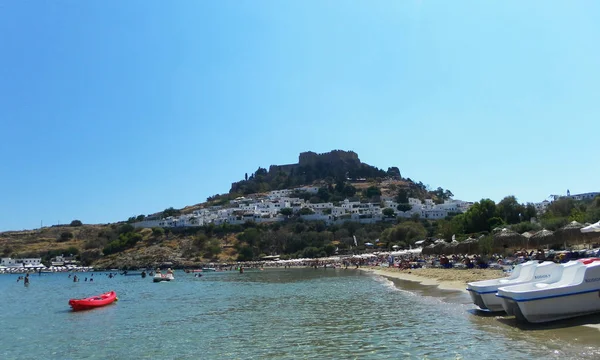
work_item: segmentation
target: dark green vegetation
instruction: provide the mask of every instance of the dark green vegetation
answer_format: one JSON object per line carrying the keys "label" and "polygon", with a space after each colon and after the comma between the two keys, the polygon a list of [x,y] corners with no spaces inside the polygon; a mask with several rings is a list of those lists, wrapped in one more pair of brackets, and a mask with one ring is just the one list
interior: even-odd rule
{"label": "dark green vegetation", "polygon": [[561,198],[549,204],[547,211],[538,218],[536,222],[531,223],[531,219],[537,217],[536,210],[533,204],[519,204],[514,196],[507,196],[497,204],[489,199],[483,199],[472,206],[466,213],[457,215],[452,218],[438,221],[439,233],[440,237],[448,240],[453,234],[465,236],[479,234],[487,234],[496,227],[508,227],[519,233],[541,230],[543,228],[554,231],[564,226],[573,220],[581,223],[598,221],[600,217],[600,197],[585,201],[576,201],[570,198]]}

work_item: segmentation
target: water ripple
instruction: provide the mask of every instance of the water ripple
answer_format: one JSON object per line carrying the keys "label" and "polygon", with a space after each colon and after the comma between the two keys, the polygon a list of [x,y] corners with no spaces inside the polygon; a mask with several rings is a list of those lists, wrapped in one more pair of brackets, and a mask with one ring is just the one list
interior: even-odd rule
{"label": "water ripple", "polygon": [[[71,283],[64,273],[33,279],[30,287],[26,289],[9,276],[0,277],[2,310],[0,319],[3,329],[0,357],[4,359],[38,358],[69,359],[287,359],[293,358],[316,359],[332,358],[355,359],[405,358],[414,359],[469,359],[502,358],[521,359],[544,358],[598,358],[600,349],[592,346],[578,348],[554,339],[545,343],[518,329],[503,325],[493,317],[476,320],[468,305],[448,302],[414,291],[401,290],[391,280],[348,270],[309,269],[305,270],[274,270],[206,274],[200,279],[178,272],[176,282],[154,285],[151,280],[132,277],[95,277],[95,283]],[[115,288],[121,299],[117,304],[87,312],[75,313],[67,311],[67,298],[88,296]]]}

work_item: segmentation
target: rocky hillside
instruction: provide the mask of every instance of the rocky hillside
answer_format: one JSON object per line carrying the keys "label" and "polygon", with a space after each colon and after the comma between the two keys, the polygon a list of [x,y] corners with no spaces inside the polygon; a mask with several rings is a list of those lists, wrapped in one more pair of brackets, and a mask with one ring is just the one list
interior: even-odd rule
{"label": "rocky hillside", "polygon": [[[56,255],[75,255],[83,264],[109,268],[118,267],[157,266],[161,264],[171,264],[175,266],[192,266],[201,262],[217,262],[256,259],[263,255],[280,254],[291,256],[308,256],[329,254],[337,248],[342,250],[350,247],[355,234],[364,240],[373,242],[383,236],[382,232],[394,224],[388,223],[369,226],[354,224],[327,227],[324,223],[309,224],[298,218],[292,218],[288,221],[267,226],[232,226],[228,225],[183,229],[134,229],[130,223],[144,219],[144,214],[124,222],[102,225],[84,225],[79,221],[73,221],[70,226],[53,226],[35,230],[0,233],[0,249],[4,256],[19,257],[42,257],[47,264]],[[339,202],[349,198],[378,202],[381,196],[395,197],[398,203],[408,205],[408,197],[429,198],[439,202],[451,195],[450,191],[441,189],[429,192],[425,185],[401,177],[398,167],[390,167],[385,171],[361,162],[357,154],[351,151],[336,150],[323,154],[310,152],[300,153],[298,164],[272,165],[269,170],[261,168],[240,181],[233,183],[229,194],[210,196],[205,203],[188,206],[181,209],[170,208],[151,216],[159,218],[186,213],[211,205],[227,205],[230,199],[245,195],[309,185],[319,186],[318,194],[298,194],[311,202]],[[411,225],[398,233],[403,235],[393,240],[408,244],[417,237],[433,231],[422,226],[415,227]],[[389,240],[384,246],[391,246]]]}
{"label": "rocky hillside", "polygon": [[300,154],[298,163],[283,165],[271,165],[268,170],[260,167],[251,175],[245,174],[244,179],[232,184],[230,194],[245,195],[264,192],[272,190],[287,189],[304,185],[310,185],[317,181],[323,181],[334,183],[341,181],[351,181],[360,179],[364,181],[392,177],[400,180],[401,174],[396,166],[385,171],[361,162],[356,153],[351,151],[334,150],[330,152],[319,154],[312,152],[305,152]]}

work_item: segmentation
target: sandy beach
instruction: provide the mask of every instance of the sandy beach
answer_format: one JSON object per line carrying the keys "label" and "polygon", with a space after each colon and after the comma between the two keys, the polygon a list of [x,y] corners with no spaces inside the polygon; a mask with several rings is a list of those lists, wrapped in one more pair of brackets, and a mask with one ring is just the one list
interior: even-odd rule
{"label": "sandy beach", "polygon": [[466,291],[466,284],[470,282],[489,279],[500,278],[506,276],[501,270],[481,269],[449,269],[427,268],[401,270],[394,268],[389,268],[373,267],[371,268],[363,268],[364,270],[372,272],[376,274],[393,278],[417,282],[423,285],[433,285],[442,289]]}
{"label": "sandy beach", "polygon": [[[372,272],[379,275],[397,279],[416,282],[425,285],[436,286],[440,289],[445,290],[455,290],[467,293],[465,285],[469,282],[498,278],[506,276],[502,270],[480,269],[448,269],[428,268],[401,270],[393,268],[370,267],[372,268],[362,268],[362,270]],[[580,324],[583,328],[591,328],[600,331],[600,323],[596,320]],[[594,335],[578,332],[578,336],[582,338],[586,338]],[[570,320],[575,323],[580,319]],[[599,316],[594,316],[595,320]]]}

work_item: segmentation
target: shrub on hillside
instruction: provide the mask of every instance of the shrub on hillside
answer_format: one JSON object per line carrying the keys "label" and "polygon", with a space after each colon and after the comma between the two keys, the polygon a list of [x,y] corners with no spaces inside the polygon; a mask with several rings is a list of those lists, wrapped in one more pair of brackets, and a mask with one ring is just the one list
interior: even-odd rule
{"label": "shrub on hillside", "polygon": [[119,235],[118,239],[111,242],[106,246],[104,247],[103,252],[105,255],[109,255],[115,253],[134,247],[138,241],[142,240],[142,236],[139,233],[129,232],[124,234]]}
{"label": "shrub on hillside", "polygon": [[62,232],[57,240],[57,242],[65,242],[70,240],[74,238],[74,234],[70,232],[66,231],[64,232]]}
{"label": "shrub on hillside", "polygon": [[153,227],[152,230],[152,235],[156,237],[164,236],[165,232],[165,230],[163,228],[159,227]]}
{"label": "shrub on hillside", "polygon": [[81,221],[79,220],[73,220],[70,224],[70,226],[76,227],[81,226],[83,225]]}

